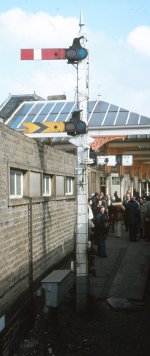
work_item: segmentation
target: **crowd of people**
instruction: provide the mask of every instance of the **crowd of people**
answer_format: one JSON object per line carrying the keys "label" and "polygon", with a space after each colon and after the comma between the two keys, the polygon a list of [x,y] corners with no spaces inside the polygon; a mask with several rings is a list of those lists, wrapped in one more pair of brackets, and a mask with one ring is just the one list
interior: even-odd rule
{"label": "crowd of people", "polygon": [[150,196],[146,196],[140,197],[138,193],[134,196],[131,196],[131,193],[127,191],[122,200],[118,195],[116,190],[113,197],[109,194],[105,197],[103,193],[93,193],[91,197],[88,200],[89,235],[89,237],[97,246],[97,255],[101,257],[107,257],[105,242],[108,233],[111,232],[116,237],[122,237],[123,229],[128,232],[129,240],[133,242],[138,242],[140,238],[146,241],[150,241]]}

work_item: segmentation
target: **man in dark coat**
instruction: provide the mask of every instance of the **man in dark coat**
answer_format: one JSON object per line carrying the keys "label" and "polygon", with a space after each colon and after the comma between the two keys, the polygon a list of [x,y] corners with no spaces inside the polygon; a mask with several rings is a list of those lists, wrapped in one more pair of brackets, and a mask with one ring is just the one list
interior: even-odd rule
{"label": "man in dark coat", "polygon": [[137,226],[139,225],[140,221],[140,209],[139,205],[136,201],[134,197],[131,197],[131,198],[127,204],[126,205],[126,220],[128,225],[129,231],[129,240],[135,242],[137,242]]}
{"label": "man in dark coat", "polygon": [[95,217],[95,233],[97,245],[97,255],[101,257],[107,257],[105,243],[106,238],[107,234],[106,221],[107,223],[107,217],[105,213],[105,207],[102,205],[101,204],[98,208],[98,211]]}
{"label": "man in dark coat", "polygon": [[146,201],[144,205],[144,220],[145,230],[146,240],[149,241],[150,241],[150,196],[147,196],[146,199]]}
{"label": "man in dark coat", "polygon": [[92,209],[94,217],[94,219],[97,213],[97,207],[99,200],[99,193],[96,192],[92,197]]}
{"label": "man in dark coat", "polygon": [[128,223],[126,215],[126,206],[130,200],[130,196],[131,196],[129,192],[128,191],[124,197],[123,201],[123,205],[125,208],[124,220],[125,224],[125,231],[128,231]]}

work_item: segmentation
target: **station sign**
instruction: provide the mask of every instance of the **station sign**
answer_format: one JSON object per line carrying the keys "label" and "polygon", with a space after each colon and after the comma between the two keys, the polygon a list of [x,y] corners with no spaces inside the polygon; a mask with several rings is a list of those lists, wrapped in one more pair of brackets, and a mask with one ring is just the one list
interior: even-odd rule
{"label": "station sign", "polygon": [[132,166],[133,164],[133,156],[131,155],[121,155],[117,156],[113,155],[109,155],[107,156],[97,156],[97,165],[115,166]]}
{"label": "station sign", "polygon": [[116,156],[111,155],[111,156],[109,155],[107,156],[97,156],[97,164],[100,165],[115,166],[116,166],[117,162],[116,161]]}
{"label": "station sign", "polygon": [[132,166],[133,164],[133,156],[131,155],[123,155],[122,158],[122,166]]}

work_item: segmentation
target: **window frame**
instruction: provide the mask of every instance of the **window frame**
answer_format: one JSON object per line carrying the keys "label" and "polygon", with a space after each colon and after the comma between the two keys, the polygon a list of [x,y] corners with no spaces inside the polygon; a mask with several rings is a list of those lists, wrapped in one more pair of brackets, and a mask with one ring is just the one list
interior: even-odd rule
{"label": "window frame", "polygon": [[[9,195],[10,199],[19,199],[23,198],[23,171],[18,169],[10,168],[9,183]],[[17,194],[17,175],[20,176],[20,182],[21,194]],[[14,180],[13,184],[14,183],[13,187],[14,189],[14,194],[11,194],[11,186],[10,188],[11,180],[11,174],[14,174]]]}
{"label": "window frame", "polygon": [[[42,183],[42,190],[44,198],[46,196],[52,196],[52,176],[47,174],[43,174]],[[48,177],[48,191],[49,191],[47,194],[45,187],[46,189],[46,181]]]}
{"label": "window frame", "polygon": [[[65,195],[73,195],[74,191],[74,179],[71,177],[66,177],[65,182]],[[69,186],[68,184],[69,182]]]}
{"label": "window frame", "polygon": [[112,186],[119,185],[120,185],[120,177],[118,176],[112,176]]}

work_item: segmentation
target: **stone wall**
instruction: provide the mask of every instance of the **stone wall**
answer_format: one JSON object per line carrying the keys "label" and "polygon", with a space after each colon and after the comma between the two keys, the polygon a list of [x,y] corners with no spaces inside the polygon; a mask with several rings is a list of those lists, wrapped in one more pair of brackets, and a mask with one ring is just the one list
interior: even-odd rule
{"label": "stone wall", "polygon": [[[60,175],[74,177],[76,159],[74,155],[59,151],[50,146],[39,143],[8,127],[0,123],[0,247],[0,319],[4,314],[7,327],[7,311],[12,309],[12,305],[18,301],[31,286],[34,287],[46,273],[54,265],[66,256],[72,251],[74,246],[75,195],[66,195],[59,197],[54,194],[49,197],[40,196],[32,198],[29,194],[20,199],[10,199],[9,192],[10,168],[22,169],[26,172],[33,171],[52,174],[55,180],[55,175]],[[25,302],[23,297],[22,302]]]}

